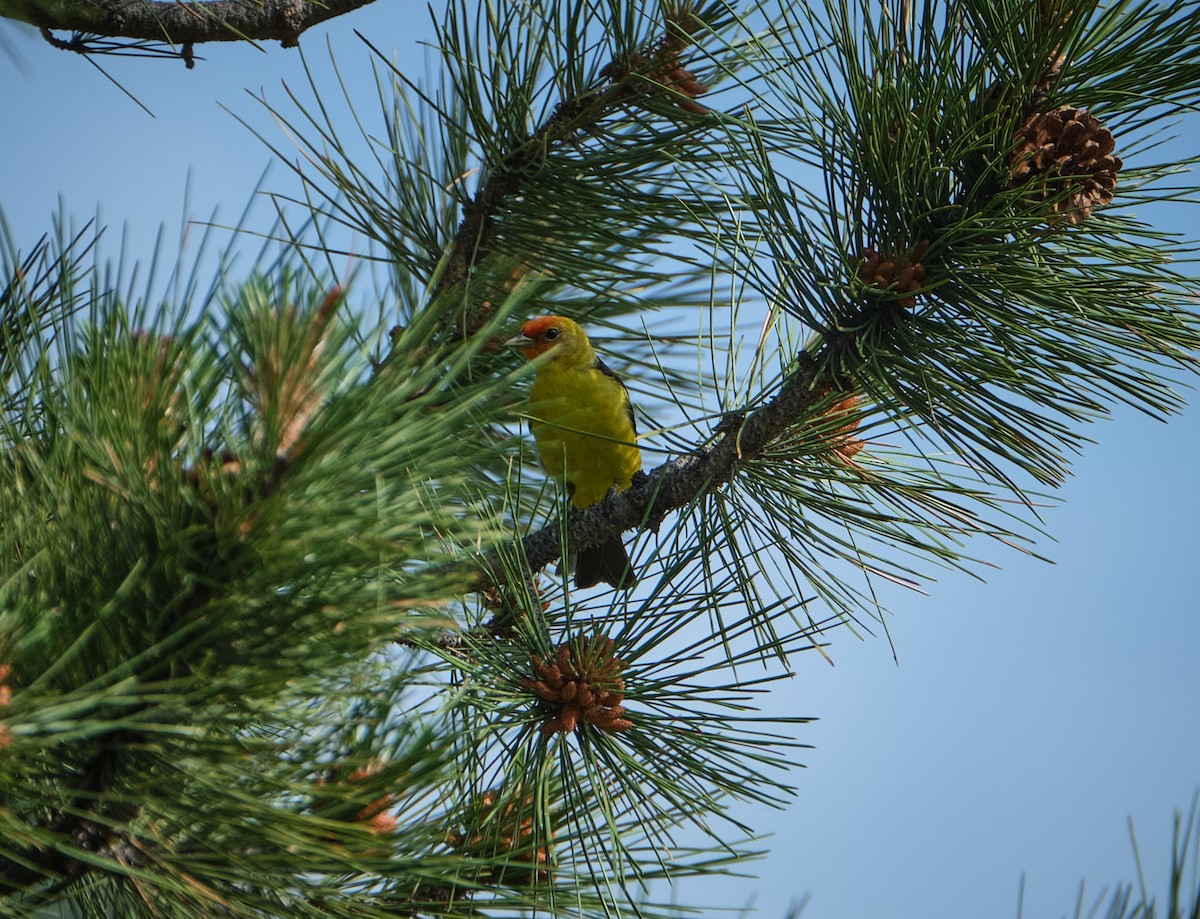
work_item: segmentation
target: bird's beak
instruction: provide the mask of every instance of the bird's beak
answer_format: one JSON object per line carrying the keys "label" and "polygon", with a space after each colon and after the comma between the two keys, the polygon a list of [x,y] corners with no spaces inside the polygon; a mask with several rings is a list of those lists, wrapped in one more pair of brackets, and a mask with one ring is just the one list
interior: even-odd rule
{"label": "bird's beak", "polygon": [[533,339],[523,334],[520,334],[511,338],[504,342],[504,347],[515,348],[524,348],[532,345],[535,343]]}

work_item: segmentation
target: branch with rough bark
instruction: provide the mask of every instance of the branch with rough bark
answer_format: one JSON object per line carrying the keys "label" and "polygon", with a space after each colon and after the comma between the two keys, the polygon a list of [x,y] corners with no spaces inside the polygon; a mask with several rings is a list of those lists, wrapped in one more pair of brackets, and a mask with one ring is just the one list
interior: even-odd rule
{"label": "branch with rough bark", "polygon": [[[675,457],[636,479],[630,488],[590,507],[571,511],[564,524],[558,517],[521,540],[521,552],[531,573],[563,557],[563,532],[569,554],[599,545],[624,532],[644,526],[655,527],[668,514],[688,506],[704,494],[733,478],[740,464],[759,457],[770,445],[811,414],[812,409],[836,387],[836,375],[824,351],[819,357],[801,351],[795,371],[770,401],[746,415],[728,415],[717,428],[717,438],[710,444],[684,456]],[[494,550],[481,556],[482,571],[471,587],[482,592],[505,580],[499,552]]]}
{"label": "branch with rough bark", "polygon": [[[692,116],[704,115],[708,111],[694,100],[708,91],[680,62],[680,55],[693,41],[692,35],[702,30],[703,22],[688,10],[667,15],[666,34],[643,53],[634,53],[628,61],[613,60],[599,71],[602,83],[561,99],[549,117],[520,142],[507,151],[485,175],[475,196],[464,202],[462,219],[448,248],[443,268],[434,286],[435,295],[444,295],[466,283],[473,269],[493,251],[500,214],[506,203],[521,196],[530,177],[537,174],[550,151],[571,143],[595,129],[604,118],[648,93],[647,86],[657,86]],[[467,301],[461,315],[455,316],[455,335],[464,337],[478,330],[488,318],[488,309],[479,309],[479,302],[497,294],[486,289]],[[536,266],[531,252],[528,263],[522,263],[504,285],[501,295],[510,292],[518,277]]]}
{"label": "branch with rough bark", "polygon": [[70,0],[61,4],[43,0],[0,0],[0,16],[24,21],[41,29],[182,45],[219,41],[280,41],[284,47],[297,46],[300,35],[311,27],[362,7],[373,0],[225,0],[191,3],[168,0]]}

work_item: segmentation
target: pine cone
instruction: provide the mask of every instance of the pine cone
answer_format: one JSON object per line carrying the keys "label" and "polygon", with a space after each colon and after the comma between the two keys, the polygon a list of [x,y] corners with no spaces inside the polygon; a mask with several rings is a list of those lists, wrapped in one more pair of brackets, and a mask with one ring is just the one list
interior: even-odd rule
{"label": "pine cone", "polygon": [[1063,108],[1056,111],[1030,115],[1015,135],[1010,165],[1010,188],[1027,187],[1036,201],[1054,198],[1052,210],[1074,225],[1090,215],[1095,207],[1107,204],[1112,200],[1122,160],[1113,154],[1115,143],[1112,133],[1088,112],[1072,108]]}

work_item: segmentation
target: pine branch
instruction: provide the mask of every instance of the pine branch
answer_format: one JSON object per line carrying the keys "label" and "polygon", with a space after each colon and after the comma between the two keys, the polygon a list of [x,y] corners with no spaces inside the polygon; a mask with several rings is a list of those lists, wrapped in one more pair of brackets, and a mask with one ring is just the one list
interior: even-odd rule
{"label": "pine branch", "polygon": [[[628,530],[644,526],[655,529],[668,514],[692,505],[705,494],[717,489],[733,477],[741,465],[756,458],[797,423],[810,416],[814,407],[828,397],[837,377],[826,358],[833,348],[830,344],[819,357],[801,351],[797,368],[770,401],[746,415],[729,414],[717,428],[718,440],[685,456],[677,457],[638,477],[629,489],[588,508],[571,511],[565,522],[566,549],[569,554],[594,547]],[[521,552],[531,571],[536,571],[562,557],[564,527],[561,519],[553,519],[542,529],[521,539]],[[503,581],[500,549],[482,555],[483,568],[491,574],[476,579],[472,588],[484,591]]]}
{"label": "pine branch", "polygon": [[[597,72],[602,83],[559,100],[549,117],[531,133],[499,156],[495,166],[488,170],[476,194],[464,203],[462,219],[449,246],[433,291],[434,297],[449,293],[468,281],[473,269],[492,253],[502,214],[532,184],[539,182],[539,174],[556,152],[600,130],[604,120],[623,108],[637,105],[640,97],[663,96],[674,100],[685,115],[683,132],[698,131],[705,122],[696,119],[708,112],[693,100],[709,90],[678,62],[681,53],[693,43],[693,35],[705,28],[702,20],[682,8],[666,15],[665,34],[642,52],[633,52],[628,61],[612,60]],[[520,265],[504,283],[504,293],[510,292],[517,279],[528,271],[545,269],[538,261],[533,238],[529,240]],[[469,300],[466,313],[459,321],[461,335],[473,333],[488,318],[486,309],[473,311]],[[484,290],[475,299],[497,295],[495,291]]]}
{"label": "pine branch", "polygon": [[446,293],[467,280],[473,267],[490,253],[498,214],[505,202],[521,192],[524,177],[537,171],[547,151],[597,123],[624,94],[621,88],[596,88],[560,103],[553,115],[521,144],[504,155],[498,167],[490,173],[476,194],[465,206],[462,220],[449,249],[445,268],[435,288],[437,294]]}
{"label": "pine branch", "polygon": [[216,0],[187,4],[157,0],[100,0],[96,2],[52,3],[41,0],[1,0],[0,15],[26,22],[44,30],[56,30],[118,38],[186,44],[221,41],[252,41],[279,40],[283,47],[296,47],[301,34],[311,27],[358,9],[373,0],[329,0],[323,3],[304,0],[264,0],[257,2],[242,0]]}
{"label": "pine branch", "polygon": [[[76,879],[97,868],[96,859],[110,860],[125,867],[134,867],[145,861],[146,843],[129,835],[124,829],[138,819],[139,805],[118,799],[106,807],[104,792],[122,771],[141,768],[141,763],[127,752],[152,745],[154,732],[145,733],[135,727],[112,730],[86,762],[74,764],[80,779],[71,787],[72,800],[59,808],[42,826],[30,829],[40,837],[35,844],[0,854],[0,895],[21,891],[50,879]],[[181,600],[172,618],[162,623],[153,645],[162,650],[156,655],[149,655],[137,672],[137,679],[147,685],[167,679],[191,674],[194,661],[176,650],[178,633],[209,604],[219,601],[221,591],[197,578],[191,595]],[[150,699],[130,703],[119,712],[119,721],[126,723],[152,714],[158,702]],[[238,566],[237,558],[223,557],[215,544],[208,554],[232,581]],[[201,476],[188,474],[193,486],[200,486]],[[206,520],[203,524],[212,528],[215,520]],[[215,519],[217,507],[210,508]]]}

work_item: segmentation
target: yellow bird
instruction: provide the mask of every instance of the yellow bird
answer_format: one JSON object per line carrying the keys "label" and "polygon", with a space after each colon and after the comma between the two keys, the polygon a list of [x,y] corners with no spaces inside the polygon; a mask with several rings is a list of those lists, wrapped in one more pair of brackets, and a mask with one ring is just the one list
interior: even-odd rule
{"label": "yellow bird", "polygon": [[[520,334],[505,343],[521,349],[528,360],[543,356],[530,391],[529,422],[543,465],[552,476],[566,484],[572,507],[583,508],[602,501],[612,489],[624,492],[641,466],[633,409],[624,384],[597,356],[584,330],[572,320],[558,316],[544,316],[525,322]],[[619,589],[629,589],[637,582],[619,535],[602,545],[578,553],[574,578],[577,588],[589,587],[603,581]]]}

